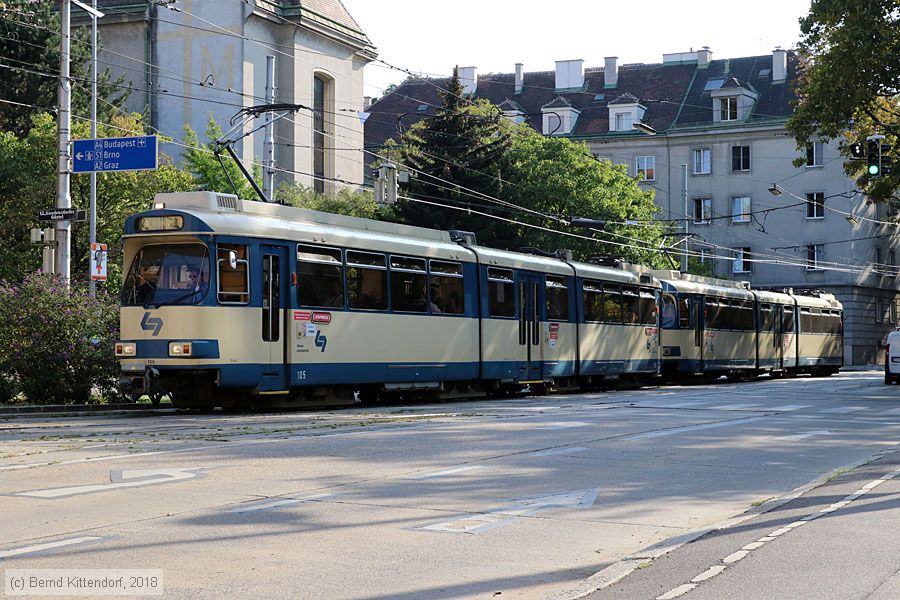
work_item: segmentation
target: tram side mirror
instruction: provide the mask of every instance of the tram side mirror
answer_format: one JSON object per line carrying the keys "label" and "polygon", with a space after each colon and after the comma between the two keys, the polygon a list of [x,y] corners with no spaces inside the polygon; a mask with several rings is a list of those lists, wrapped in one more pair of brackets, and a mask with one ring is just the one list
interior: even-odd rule
{"label": "tram side mirror", "polygon": [[229,251],[228,258],[228,263],[231,270],[236,270],[237,266],[237,257],[236,252],[232,250],[233,251]]}

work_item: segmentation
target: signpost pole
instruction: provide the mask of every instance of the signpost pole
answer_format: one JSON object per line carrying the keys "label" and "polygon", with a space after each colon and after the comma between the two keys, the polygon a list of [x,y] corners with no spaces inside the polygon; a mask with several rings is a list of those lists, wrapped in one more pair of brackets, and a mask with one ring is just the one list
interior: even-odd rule
{"label": "signpost pole", "polygon": [[[92,76],[91,119],[91,139],[97,139],[97,133],[97,16],[92,14]],[[90,179],[90,247],[93,248],[96,243],[97,215],[96,197],[97,191],[97,177],[96,172],[90,172]],[[96,281],[92,276],[89,280],[89,294],[91,298],[96,298]],[[92,0],[92,7],[96,12],[97,6],[97,0]]]}
{"label": "signpost pole", "polygon": [[[69,146],[71,122],[70,42],[70,26],[71,0],[62,0],[60,4],[61,29],[60,42],[60,68],[58,102],[59,117],[58,122],[58,179],[56,208],[61,209],[71,208],[70,184],[70,165]],[[56,225],[57,229],[55,273],[62,276],[66,286],[70,281],[71,225],[69,221],[58,221]]]}

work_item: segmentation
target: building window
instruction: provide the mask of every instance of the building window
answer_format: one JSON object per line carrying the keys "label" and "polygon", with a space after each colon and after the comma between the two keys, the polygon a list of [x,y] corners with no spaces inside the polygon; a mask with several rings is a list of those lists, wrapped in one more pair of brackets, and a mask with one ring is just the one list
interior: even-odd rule
{"label": "building window", "polygon": [[749,223],[751,219],[751,200],[749,196],[738,196],[733,199],[732,223]]}
{"label": "building window", "polygon": [[709,174],[711,171],[711,148],[700,148],[692,150],[693,160],[693,168],[692,172],[694,175]]}
{"label": "building window", "polygon": [[825,211],[824,204],[825,200],[823,192],[806,193],[807,209],[807,219],[823,219],[825,215],[824,212]]}
{"label": "building window", "polygon": [[748,247],[734,249],[735,257],[732,264],[732,273],[749,273],[751,264],[751,249]]}
{"label": "building window", "polygon": [[823,166],[823,143],[818,141],[809,143],[806,146],[806,167],[819,167]]}
{"label": "building window", "polygon": [[712,198],[694,198],[694,211],[693,222],[696,224],[706,224],[710,222],[712,205]]}
{"label": "building window", "polygon": [[750,171],[750,145],[745,145],[743,146],[732,146],[732,171]]}
{"label": "building window", "polygon": [[807,254],[806,269],[809,270],[816,270],[821,268],[819,265],[821,258],[821,254],[822,250],[821,245],[817,244],[806,245]]}
{"label": "building window", "polygon": [[896,299],[889,302],[889,314],[890,324],[897,324],[897,308]]}
{"label": "building window", "polygon": [[319,76],[314,76],[313,96],[313,169],[313,188],[316,193],[324,194],[325,189],[326,163],[326,117],[325,113],[326,107],[326,91],[327,83],[325,79]]}
{"label": "building window", "polygon": [[655,181],[655,156],[640,156],[636,158],[636,175],[643,181]]}
{"label": "building window", "polygon": [[738,120],[738,114],[737,97],[726,97],[719,99],[719,106],[720,120],[725,121]]}
{"label": "building window", "polygon": [[882,298],[876,298],[875,309],[875,319],[876,323],[882,323],[884,320],[884,304]]}
{"label": "building window", "polygon": [[875,251],[874,270],[877,274],[883,272],[883,254],[881,248],[876,248]]}
{"label": "building window", "polygon": [[890,269],[889,275],[894,275],[894,277],[897,273],[896,268],[896,254],[894,250],[888,250],[888,265]]}
{"label": "building window", "polygon": [[631,113],[618,113],[615,115],[616,131],[631,131],[633,121]]}

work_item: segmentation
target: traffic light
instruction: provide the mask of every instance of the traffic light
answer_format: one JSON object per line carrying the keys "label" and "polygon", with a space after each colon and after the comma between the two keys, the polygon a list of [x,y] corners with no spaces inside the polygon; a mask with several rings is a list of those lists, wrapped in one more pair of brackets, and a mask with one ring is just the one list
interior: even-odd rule
{"label": "traffic light", "polygon": [[881,174],[881,143],[877,140],[869,140],[867,143],[867,172],[870,177],[875,178],[879,177]]}
{"label": "traffic light", "polygon": [[880,175],[890,175],[893,160],[890,154],[892,147],[890,144],[882,144],[880,150],[881,150],[880,157]]}
{"label": "traffic light", "polygon": [[863,158],[864,154],[864,147],[862,142],[858,141],[853,143],[849,146],[850,154],[853,159],[859,159]]}

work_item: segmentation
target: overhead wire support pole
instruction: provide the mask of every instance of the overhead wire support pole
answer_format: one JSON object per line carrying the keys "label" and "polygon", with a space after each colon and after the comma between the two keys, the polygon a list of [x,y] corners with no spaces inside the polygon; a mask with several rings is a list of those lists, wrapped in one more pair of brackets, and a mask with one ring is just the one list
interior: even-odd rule
{"label": "overhead wire support pole", "polygon": [[[274,129],[273,112],[267,111],[265,115],[266,126],[263,146],[264,158],[263,191],[268,202],[274,202],[275,154]],[[274,105],[275,85],[275,55],[268,55],[266,59],[266,105]]]}
{"label": "overhead wire support pole", "polygon": [[[97,21],[98,17],[96,13],[92,15],[92,57],[91,82],[92,86],[91,107],[91,139],[97,139],[97,97],[98,93],[97,74]],[[89,210],[90,228],[89,249],[93,252],[94,245],[97,241],[97,175],[95,171],[90,172],[90,205]],[[96,282],[93,277],[89,277],[89,297],[96,298]],[[92,0],[92,7],[96,12],[97,6],[97,0]]]}
{"label": "overhead wire support pole", "polygon": [[[62,0],[60,4],[61,31],[60,36],[60,66],[58,96],[58,174],[56,208],[61,209],[71,209],[70,182],[70,162],[71,110],[70,51],[70,35],[71,0]],[[56,223],[57,231],[55,270],[63,279],[67,287],[70,283],[71,269],[70,263],[71,241],[71,221],[60,221]]]}
{"label": "overhead wire support pole", "polygon": [[681,164],[682,180],[681,192],[684,209],[684,224],[683,231],[685,236],[681,260],[681,273],[687,273],[689,268],[688,263],[688,258],[689,250],[688,241],[690,236],[689,229],[690,218],[688,201],[687,178],[687,164]]}

